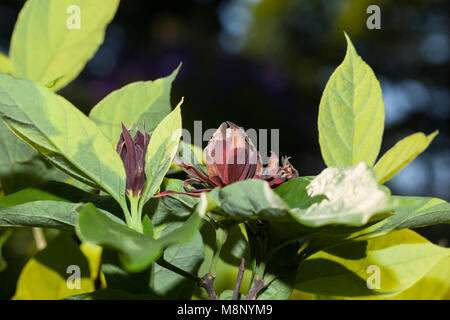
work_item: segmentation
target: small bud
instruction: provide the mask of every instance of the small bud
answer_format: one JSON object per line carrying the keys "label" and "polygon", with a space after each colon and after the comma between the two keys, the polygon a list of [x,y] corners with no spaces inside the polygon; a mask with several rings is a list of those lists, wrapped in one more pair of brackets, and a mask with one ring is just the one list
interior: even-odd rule
{"label": "small bud", "polygon": [[130,133],[131,127],[129,131],[122,122],[122,131],[116,149],[122,160],[125,168],[126,176],[126,188],[128,196],[136,197],[140,197],[144,188],[146,180],[145,171],[145,159],[147,150],[150,140],[150,136],[145,131],[145,123],[144,125],[143,132],[136,130],[135,138],[133,139]]}

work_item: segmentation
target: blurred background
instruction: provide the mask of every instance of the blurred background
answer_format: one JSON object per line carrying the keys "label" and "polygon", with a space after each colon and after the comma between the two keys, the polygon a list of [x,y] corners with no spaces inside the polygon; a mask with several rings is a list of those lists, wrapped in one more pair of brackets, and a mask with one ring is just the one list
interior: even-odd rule
{"label": "blurred background", "polygon": [[[116,16],[107,30],[105,42],[78,78],[60,92],[64,96],[86,113],[99,101],[110,92],[134,81],[155,79],[169,74],[182,62],[182,67],[174,83],[171,102],[174,106],[184,95],[183,126],[193,131],[194,120],[203,120],[203,129],[218,127],[222,121],[229,120],[245,128],[280,129],[280,154],[292,157],[291,161],[302,175],[315,175],[325,168],[318,142],[317,120],[320,98],[328,78],[344,57],[346,46],[343,30],[347,32],[361,57],[371,66],[381,83],[386,111],[385,131],[380,155],[404,137],[419,130],[427,134],[435,130],[440,132],[429,148],[387,184],[394,194],[434,196],[450,201],[450,114],[448,77],[450,61],[448,1],[444,0],[231,0],[148,1],[129,0],[122,1]],[[24,1],[12,0],[0,0],[0,50],[8,54],[9,42],[16,18]],[[417,230],[432,241],[448,246],[450,227],[441,225]],[[366,26],[367,6],[377,4],[381,9],[381,30],[369,30]],[[8,295],[0,289],[0,299]]]}

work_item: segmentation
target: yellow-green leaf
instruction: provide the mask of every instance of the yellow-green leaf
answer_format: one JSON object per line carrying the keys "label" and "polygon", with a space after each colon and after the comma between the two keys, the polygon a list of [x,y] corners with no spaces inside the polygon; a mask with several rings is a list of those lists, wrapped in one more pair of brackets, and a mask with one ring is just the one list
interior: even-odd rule
{"label": "yellow-green leaf", "polygon": [[113,143],[117,143],[121,130],[121,121],[128,127],[134,124],[142,126],[145,121],[145,127],[147,131],[153,131],[157,125],[165,116],[171,112],[170,95],[172,83],[178,72],[179,66],[171,75],[154,81],[136,82],[130,84],[109,94],[92,109],[89,116],[101,129],[104,133]]}
{"label": "yellow-green leaf", "polygon": [[119,0],[28,0],[25,4],[20,13],[13,32],[10,50],[13,75],[45,84],[63,75],[63,78],[52,88],[56,90],[60,89],[76,78],[87,62],[94,54],[103,41],[106,27],[112,19],[119,4]]}
{"label": "yellow-green leaf", "polygon": [[[95,290],[94,282],[96,274],[92,274],[89,262],[71,235],[67,234],[62,234],[49,243],[47,247],[41,251],[37,252],[35,256],[28,261],[21,273],[17,285],[16,293],[12,299],[21,300],[32,300],[36,299],[51,300],[60,299],[69,296],[90,292]],[[68,277],[75,276],[79,272],[80,276],[78,286],[76,280]],[[99,259],[98,255],[95,256]]]}
{"label": "yellow-green leaf", "polygon": [[181,109],[182,99],[176,108],[160,122],[152,134],[146,157],[146,165],[145,170],[147,181],[143,194],[143,199],[148,199],[157,192],[165,175],[169,169],[173,159],[178,149],[182,131]]}
{"label": "yellow-green leaf", "polygon": [[374,167],[374,171],[379,182],[380,183],[385,183],[398,173],[399,171],[426,149],[438,133],[438,130],[427,136],[421,132],[415,133],[399,141],[389,150],[384,154]]}
{"label": "yellow-green leaf", "polygon": [[320,102],[318,123],[319,135],[319,141],[323,158],[328,167],[337,166],[351,166],[363,161],[370,166],[374,164],[380,149],[384,125],[385,112],[380,85],[373,71],[359,56],[347,35],[347,52],[344,60],[331,76],[327,84]]}
{"label": "yellow-green leaf", "polygon": [[11,73],[11,62],[9,58],[9,57],[4,54],[0,52],[0,72],[1,72],[9,74]]}
{"label": "yellow-green leaf", "polygon": [[[413,231],[408,229],[404,229],[367,241],[354,241],[316,253],[301,263],[297,274],[296,289],[304,293],[314,294],[308,298],[377,298],[386,299],[411,287],[427,274],[438,263],[450,256],[450,249],[435,245]],[[369,282],[374,287],[368,286]],[[295,292],[294,298],[299,293]]]}
{"label": "yellow-green leaf", "polygon": [[125,200],[125,172],[122,162],[113,145],[103,134],[93,121],[88,118],[68,101],[43,86],[28,80],[20,80],[8,75],[0,74],[0,116],[10,128],[21,138],[42,154],[55,165],[84,182],[96,185],[103,189],[123,205]]}
{"label": "yellow-green leaf", "polygon": [[444,259],[434,267],[418,282],[408,289],[394,296],[393,299],[398,300],[450,300],[450,257]]}

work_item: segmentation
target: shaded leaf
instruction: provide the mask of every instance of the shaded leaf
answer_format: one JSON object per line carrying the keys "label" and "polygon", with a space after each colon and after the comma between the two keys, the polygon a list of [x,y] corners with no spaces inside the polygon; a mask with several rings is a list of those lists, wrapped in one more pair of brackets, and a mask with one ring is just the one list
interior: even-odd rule
{"label": "shaded leaf", "polygon": [[442,223],[450,223],[450,204],[443,200],[436,198],[421,197],[401,196],[393,196],[400,204],[404,203],[405,205],[401,205],[394,209],[394,215],[391,216],[377,223],[354,234],[353,237],[371,237],[383,235],[392,231],[407,228],[415,228]]}
{"label": "shaded leaf", "polygon": [[[153,264],[151,272],[151,278],[150,287],[154,293],[167,299],[190,299],[197,285],[191,280],[183,277],[157,264]],[[181,244],[170,245],[164,252],[164,260],[191,274],[196,274],[204,258],[203,240],[198,230],[197,233],[191,241]],[[167,235],[181,226],[183,222],[174,222],[168,224],[164,229],[161,236]]]}
{"label": "shaded leaf", "polygon": [[122,261],[127,271],[134,272],[138,272],[143,270],[160,257],[164,249],[170,245],[187,243],[195,237],[202,224],[202,221],[207,209],[207,204],[206,197],[203,195],[195,210],[189,219],[179,227],[155,240],[128,227],[125,224],[116,222],[106,215],[97,210],[94,205],[90,204],[85,205],[81,210],[78,222],[77,232],[80,238],[84,241],[105,247],[115,249],[121,253]]}
{"label": "shaded leaf", "polygon": [[225,216],[238,220],[253,219],[284,220],[290,220],[291,218],[286,205],[277,194],[273,192],[266,181],[251,179],[237,182],[222,188],[216,188],[208,194],[208,198],[215,202]]}

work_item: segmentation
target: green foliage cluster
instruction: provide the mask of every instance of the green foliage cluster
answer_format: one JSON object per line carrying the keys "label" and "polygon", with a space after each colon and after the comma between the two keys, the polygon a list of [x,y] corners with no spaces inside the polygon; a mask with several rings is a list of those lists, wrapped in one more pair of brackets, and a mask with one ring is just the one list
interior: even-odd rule
{"label": "green foliage cluster", "polygon": [[[105,31],[119,4],[119,0],[28,0],[20,13],[11,41],[10,57],[0,56],[0,179],[2,195],[0,199],[0,228],[7,230],[0,235],[0,250],[14,227],[56,228],[61,232],[32,258],[21,272],[14,299],[176,299],[205,298],[206,276],[217,277],[215,287],[220,299],[230,299],[239,264],[244,258],[241,298],[280,299],[362,298],[366,299],[425,298],[449,298],[450,250],[433,244],[410,229],[450,221],[450,204],[437,198],[394,196],[383,184],[427,148],[436,134],[417,133],[403,139],[378,159],[384,127],[384,105],[379,83],[373,71],[360,57],[348,37],[346,57],[329,79],[320,103],[318,124],[321,153],[328,168],[315,177],[301,177],[290,180],[273,189],[263,180],[244,180],[203,194],[197,199],[181,193],[158,198],[153,195],[167,190],[184,192],[183,182],[166,176],[179,149],[187,150],[181,141],[181,101],[173,111],[170,102],[171,85],[179,70],[158,80],[132,83],[111,93],[95,106],[88,117],[56,92],[75,78],[102,43]],[[140,199],[128,199],[125,188],[126,172],[115,147],[121,131],[121,121],[127,126],[144,122],[151,135],[145,163],[146,184]],[[66,7],[74,2],[79,5],[84,16],[79,30],[66,29]],[[69,290],[66,283],[68,264],[81,267],[81,289]],[[368,289],[369,266],[379,267],[381,283],[379,287]],[[0,258],[0,270],[7,266]]]}

